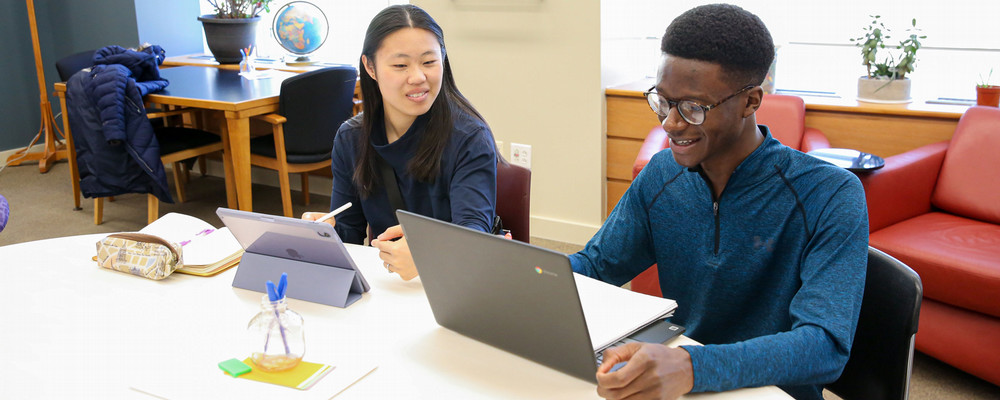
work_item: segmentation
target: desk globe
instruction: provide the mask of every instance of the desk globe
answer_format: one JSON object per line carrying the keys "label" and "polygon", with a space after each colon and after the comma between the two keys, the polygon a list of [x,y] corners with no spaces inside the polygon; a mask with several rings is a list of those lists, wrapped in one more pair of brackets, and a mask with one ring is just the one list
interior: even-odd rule
{"label": "desk globe", "polygon": [[309,59],[308,54],[312,53],[321,47],[325,41],[328,33],[329,27],[326,17],[320,8],[308,2],[302,1],[293,1],[280,8],[275,16],[272,28],[272,32],[279,45],[290,53],[298,57],[286,64],[294,66],[314,64],[316,62]]}

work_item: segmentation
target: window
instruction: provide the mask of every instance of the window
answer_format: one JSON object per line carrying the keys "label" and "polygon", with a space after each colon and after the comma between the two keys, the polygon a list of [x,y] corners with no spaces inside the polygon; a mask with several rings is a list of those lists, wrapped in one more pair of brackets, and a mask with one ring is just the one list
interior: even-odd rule
{"label": "window", "polygon": [[[908,75],[913,81],[912,93],[915,98],[926,99],[941,97],[974,99],[976,83],[993,69],[992,84],[1000,83],[1000,38],[991,19],[1000,12],[1000,3],[993,0],[955,0],[947,3],[906,1],[875,2],[855,0],[819,1],[767,0],[733,0],[732,2],[758,15],[765,22],[778,46],[776,88],[839,93],[843,98],[856,95],[856,79],[867,72],[861,64],[860,50],[848,39],[861,36],[863,27],[871,21],[869,15],[879,15],[892,32],[887,44],[897,43],[910,26],[911,19],[916,18],[918,27],[927,38],[923,40],[914,72]],[[677,15],[693,7],[715,1],[607,0],[602,2],[602,68],[606,87],[654,75],[659,55],[659,42],[665,28]]]}
{"label": "window", "polygon": [[[409,3],[405,0],[366,0],[360,1],[308,0],[323,11],[328,21],[329,31],[325,42],[316,52],[309,55],[312,59],[327,62],[349,64],[358,67],[364,36],[371,19],[380,11],[389,5]],[[272,33],[273,18],[281,7],[291,2],[278,0],[271,3],[269,13],[262,13],[257,29],[255,56],[259,58],[270,58],[279,59],[289,54],[280,47]],[[201,14],[209,14],[214,11],[207,2],[201,1]],[[206,43],[204,53],[211,54]]]}

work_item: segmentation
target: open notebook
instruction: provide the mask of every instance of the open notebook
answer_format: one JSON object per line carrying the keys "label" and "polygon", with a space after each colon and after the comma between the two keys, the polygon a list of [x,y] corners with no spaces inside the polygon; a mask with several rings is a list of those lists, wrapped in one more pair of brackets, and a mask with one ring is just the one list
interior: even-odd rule
{"label": "open notebook", "polygon": [[209,276],[217,274],[239,263],[243,250],[240,244],[226,227],[216,228],[204,220],[188,215],[176,213],[168,213],[142,229],[138,232],[153,235],[181,245],[184,265],[175,272],[201,276]]}

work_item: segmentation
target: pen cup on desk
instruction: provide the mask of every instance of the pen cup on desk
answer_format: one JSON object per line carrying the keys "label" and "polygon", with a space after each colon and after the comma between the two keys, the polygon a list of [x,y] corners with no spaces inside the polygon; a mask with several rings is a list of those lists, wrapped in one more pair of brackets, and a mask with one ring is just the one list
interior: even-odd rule
{"label": "pen cup on desk", "polygon": [[250,348],[252,352],[251,357],[256,367],[269,372],[286,370],[295,367],[301,361],[305,350],[303,318],[293,310],[288,309],[286,299],[282,297],[273,302],[267,294],[262,297],[260,312],[249,322],[247,329]]}
{"label": "pen cup on desk", "polygon": [[239,64],[240,70],[239,75],[249,77],[255,73],[255,68],[253,60],[249,52],[248,54],[245,50],[241,49],[242,59]]}

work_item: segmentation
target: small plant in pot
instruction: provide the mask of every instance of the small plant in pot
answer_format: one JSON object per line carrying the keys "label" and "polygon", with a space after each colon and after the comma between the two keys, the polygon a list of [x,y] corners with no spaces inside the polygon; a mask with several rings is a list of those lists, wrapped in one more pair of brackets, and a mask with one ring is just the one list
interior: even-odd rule
{"label": "small plant in pot", "polygon": [[221,63],[239,63],[242,58],[241,50],[255,44],[256,23],[260,20],[259,13],[269,11],[269,6],[272,0],[206,0],[214,9],[216,13],[203,15],[197,19],[202,22],[209,48],[216,60]]}
{"label": "small plant in pot", "polygon": [[887,102],[900,103],[910,101],[910,89],[911,81],[905,76],[914,70],[917,52],[921,47],[920,40],[927,37],[919,35],[915,18],[911,23],[912,27],[908,29],[909,35],[894,48],[899,51],[898,58],[887,51],[883,54],[883,58],[879,58],[879,50],[886,50],[885,41],[891,38],[889,29],[881,22],[879,15],[873,15],[871,24],[863,29],[866,33],[860,37],[849,39],[862,49],[862,64],[866,66],[867,75],[859,78],[858,85],[858,99],[862,101]]}
{"label": "small plant in pot", "polygon": [[992,68],[985,81],[980,74],[980,83],[976,86],[977,96],[977,105],[989,106],[996,107],[1000,106],[1000,86],[990,84],[989,82],[992,75]]}

